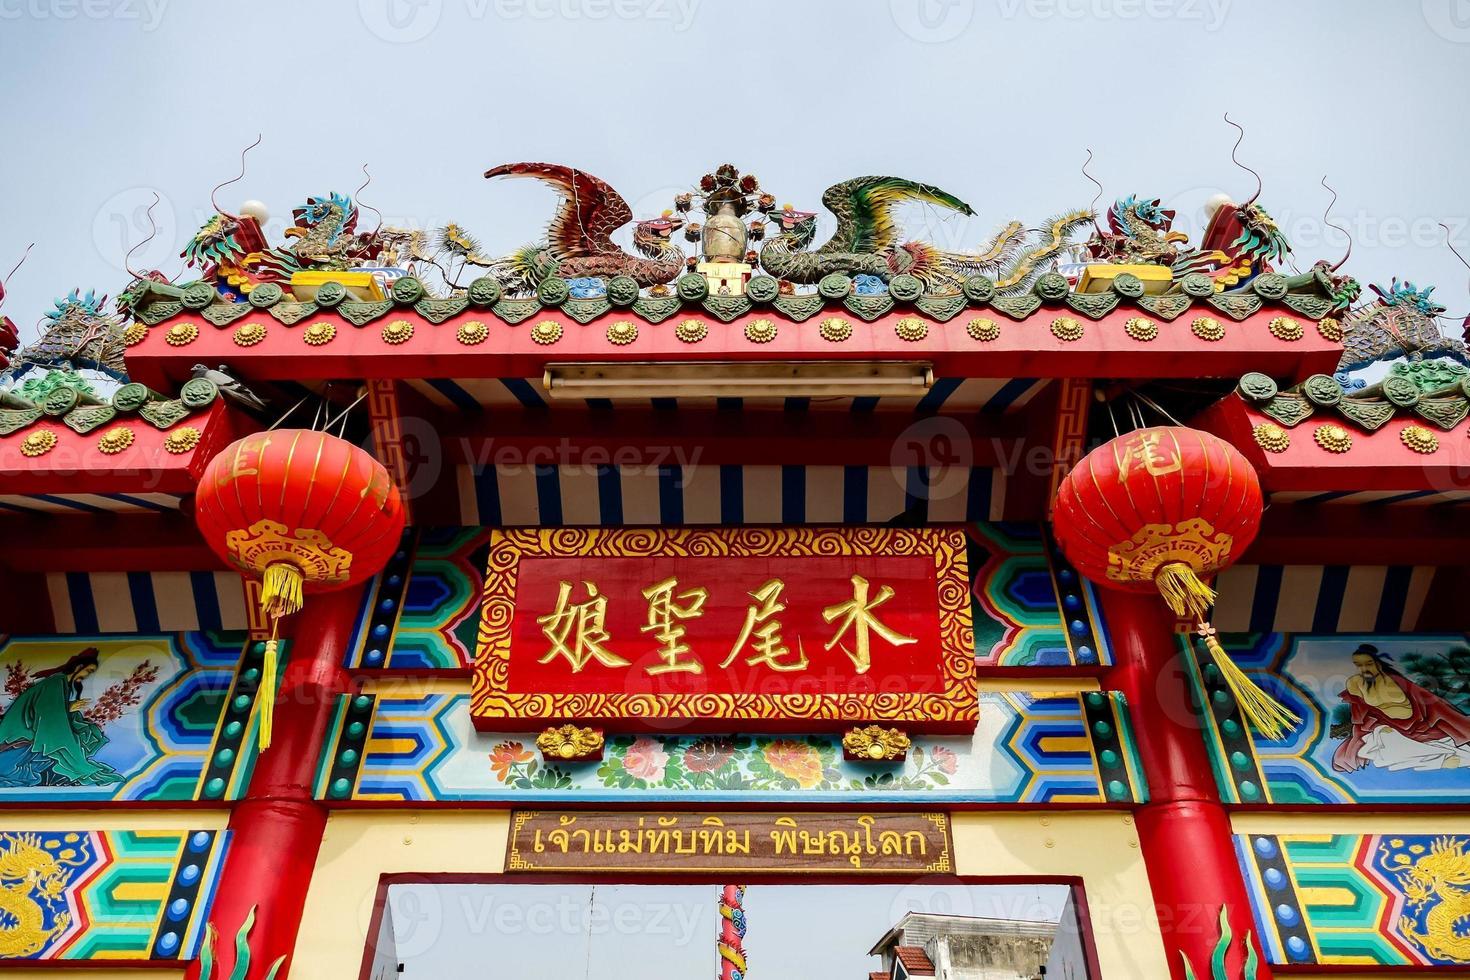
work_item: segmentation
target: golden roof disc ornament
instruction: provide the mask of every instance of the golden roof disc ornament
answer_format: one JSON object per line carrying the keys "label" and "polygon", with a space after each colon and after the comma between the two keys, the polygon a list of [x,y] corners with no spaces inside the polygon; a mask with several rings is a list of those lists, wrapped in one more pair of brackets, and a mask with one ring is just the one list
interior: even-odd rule
{"label": "golden roof disc ornament", "polygon": [[381,335],[384,342],[393,345],[401,344],[412,338],[414,331],[414,325],[407,320],[399,319],[389,323],[382,328]]}
{"label": "golden roof disc ornament", "polygon": [[125,345],[129,347],[135,346],[147,337],[147,326],[140,322],[134,322],[126,328],[123,334],[123,340]]}
{"label": "golden roof disc ornament", "polygon": [[165,335],[165,342],[172,346],[183,346],[189,344],[198,337],[199,331],[196,325],[188,323],[170,325]]}
{"label": "golden roof disc ornament", "polygon": [[618,346],[623,346],[631,343],[637,339],[639,331],[635,324],[627,320],[621,320],[613,323],[606,329],[606,336],[609,342]]}
{"label": "golden roof disc ornament", "polygon": [[533,325],[530,332],[532,341],[541,345],[549,345],[558,341],[563,336],[563,328],[560,323],[550,320],[542,320]]}
{"label": "golden roof disc ornament", "polygon": [[1289,433],[1281,426],[1275,423],[1269,422],[1255,425],[1252,430],[1253,437],[1260,447],[1270,453],[1280,453],[1285,451],[1290,445]]}
{"label": "golden roof disc ornament", "polygon": [[1225,332],[1223,325],[1216,317],[1203,316],[1193,319],[1191,326],[1192,332],[1200,339],[1213,342],[1223,339]]}
{"label": "golden roof disc ornament", "polygon": [[1271,334],[1278,339],[1286,341],[1293,341],[1300,340],[1304,334],[1303,326],[1300,322],[1293,318],[1285,316],[1278,316],[1269,321],[1268,329]]}
{"label": "golden roof disc ornament", "polygon": [[1065,342],[1071,342],[1082,338],[1084,334],[1084,327],[1078,319],[1068,316],[1061,316],[1052,320],[1050,327],[1052,334]]}
{"label": "golden roof disc ornament", "polygon": [[1316,427],[1314,434],[1314,440],[1325,450],[1335,453],[1343,453],[1352,448],[1352,436],[1344,427],[1334,423],[1326,423]]}
{"label": "golden roof disc ornament", "polygon": [[457,328],[456,339],[461,345],[472,346],[482,343],[488,336],[488,327],[483,321],[468,321]]}
{"label": "golden roof disc ornament", "polygon": [[336,336],[336,326],[328,321],[316,321],[309,325],[303,335],[303,339],[306,344],[313,346],[323,345],[331,341]]}
{"label": "golden roof disc ornament", "polygon": [[1148,342],[1156,339],[1159,333],[1158,325],[1148,318],[1140,317],[1128,318],[1124,325],[1126,334],[1132,339],[1142,342]]}
{"label": "golden roof disc ornament", "polygon": [[966,328],[968,335],[976,341],[989,342],[998,339],[1001,329],[995,320],[983,317],[977,317],[968,321]]}
{"label": "golden roof disc ornament", "polygon": [[114,426],[103,433],[98,442],[97,447],[103,454],[112,455],[117,454],[131,446],[135,438],[134,431],[124,426]]}
{"label": "golden roof disc ornament", "polygon": [[929,329],[927,322],[920,317],[901,317],[895,324],[895,333],[901,339],[908,342],[915,342],[923,339],[927,336]]}
{"label": "golden roof disc ornament", "polygon": [[691,344],[699,342],[708,335],[708,325],[702,321],[690,318],[679,322],[675,327],[675,336],[682,342]]}
{"label": "golden roof disc ornament", "polygon": [[233,338],[235,344],[244,347],[253,346],[264,340],[267,334],[266,326],[258,322],[251,322],[241,326],[234,331]]}
{"label": "golden roof disc ornament", "polygon": [[1333,317],[1324,317],[1317,322],[1318,332],[1323,338],[1333,342],[1342,342],[1344,335],[1343,329],[1340,321]]}
{"label": "golden roof disc ornament", "polygon": [[819,335],[828,342],[839,343],[847,340],[852,336],[853,330],[851,322],[841,317],[829,317],[822,320],[819,326]]}
{"label": "golden roof disc ornament", "polygon": [[28,434],[21,442],[21,451],[24,456],[33,458],[41,456],[52,450],[58,442],[58,438],[54,431],[46,430],[40,430]]}
{"label": "golden roof disc ornament", "polygon": [[1436,435],[1425,427],[1414,424],[1403,427],[1400,433],[1400,438],[1403,444],[1416,453],[1429,454],[1439,450],[1439,441]]}
{"label": "golden roof disc ornament", "polygon": [[767,343],[775,339],[777,332],[776,324],[768,318],[758,318],[748,322],[744,329],[744,333],[747,339],[755,343]]}
{"label": "golden roof disc ornament", "polygon": [[172,454],[181,454],[193,449],[199,443],[201,436],[200,430],[192,426],[184,426],[171,431],[165,439],[164,444],[165,450]]}

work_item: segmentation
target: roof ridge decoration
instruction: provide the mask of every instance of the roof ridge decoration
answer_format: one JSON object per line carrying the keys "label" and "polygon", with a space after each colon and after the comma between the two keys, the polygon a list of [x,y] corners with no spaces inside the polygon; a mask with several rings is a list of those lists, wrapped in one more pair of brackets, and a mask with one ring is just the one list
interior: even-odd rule
{"label": "roof ridge decoration", "polygon": [[[696,190],[675,195],[668,212],[636,222],[631,237],[638,254],[624,251],[610,236],[635,218],[628,204],[609,184],[576,168],[547,163],[511,163],[489,168],[486,177],[530,177],[554,187],[561,198],[543,239],[498,257],[486,256],[475,237],[456,222],[430,232],[387,227],[357,232],[358,206],[346,194],[317,195],[295,209],[285,245],[266,242],[260,205],[211,216],[182,253],[203,278],[178,284],[153,271],[138,277],[118,299],[121,312],[149,326],[189,310],[222,327],[258,308],[289,324],[330,309],[359,327],[410,304],[433,324],[476,306],[513,325],[553,307],[584,324],[618,307],[654,324],[695,306],[726,322],[767,304],[791,320],[805,320],[838,301],[869,322],[905,303],[937,320],[948,320],[967,307],[989,306],[1020,320],[1044,302],[1064,303],[1087,318],[1100,319],[1124,300],[1169,321],[1202,302],[1238,321],[1276,301],[1313,320],[1347,310],[1358,296],[1358,284],[1324,260],[1298,276],[1274,271],[1291,247],[1256,200],[1217,208],[1198,248],[1190,245],[1160,201],[1135,194],[1118,199],[1108,211],[1108,231],[1096,226],[1086,242],[1077,236],[1095,217],[1090,209],[1065,210],[1036,228],[1011,220],[973,252],[954,251],[900,234],[898,206],[921,202],[961,216],[975,213],[962,199],[931,184],[892,176],[865,176],[833,184],[822,197],[837,223],[831,238],[815,247],[817,212],[777,206],[755,177],[726,164],[701,177]],[[687,256],[671,239],[680,227],[699,252]],[[1080,277],[1062,275],[1063,259],[1086,258]],[[481,273],[463,286],[459,280],[473,270]]]}
{"label": "roof ridge decoration", "polygon": [[1243,400],[1286,428],[1296,427],[1321,411],[1334,413],[1363,431],[1372,433],[1398,416],[1416,416],[1443,430],[1452,430],[1470,414],[1470,369],[1453,361],[1412,361],[1395,363],[1381,381],[1350,392],[1338,378],[1324,374],[1312,375],[1300,384],[1281,391],[1272,377],[1254,371],[1242,377],[1236,389]]}
{"label": "roof ridge decoration", "polygon": [[76,433],[86,434],[119,418],[137,416],[160,430],[168,430],[195,413],[208,407],[221,395],[218,385],[208,378],[196,377],[183,384],[175,396],[171,397],[135,382],[125,383],[104,399],[87,379],[73,372],[53,368],[43,374],[33,374],[17,387],[0,393],[0,436],[8,436],[46,418],[58,418]]}

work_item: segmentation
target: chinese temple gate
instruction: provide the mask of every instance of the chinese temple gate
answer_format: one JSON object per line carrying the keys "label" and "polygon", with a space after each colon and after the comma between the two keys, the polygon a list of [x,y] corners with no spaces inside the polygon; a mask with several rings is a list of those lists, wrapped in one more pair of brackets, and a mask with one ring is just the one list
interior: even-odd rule
{"label": "chinese temple gate", "polygon": [[1460,975],[1470,962],[1470,645],[1464,613],[1470,359],[1426,289],[1396,280],[1364,292],[1339,264],[1296,256],[1261,204],[1221,202],[1195,244],[1160,202],[1134,196],[1040,224],[1011,223],[973,254],[903,237],[899,204],[970,211],[946,190],[889,176],[845,180],[823,195],[837,231],[820,243],[816,213],[778,204],[753,175],[722,165],[649,217],[583,170],[527,162],[487,172],[547,182],[564,200],[544,241],[503,257],[481,256],[463,230],[366,229],[348,196],[309,197],[275,245],[259,205],[214,215],[190,242],[186,275],[142,274],[112,301],[75,292],[57,302],[37,343],[5,349],[0,403],[0,973],[24,967],[76,978],[371,978],[403,961],[388,892],[411,883],[510,889],[539,884],[709,886],[706,976],[762,978],[760,891],[838,885],[847,890],[1059,886],[1076,921],[1071,936],[899,906],[882,927],[831,939],[872,953],[873,977],[959,976],[959,962],[1072,962],[1092,980]]}

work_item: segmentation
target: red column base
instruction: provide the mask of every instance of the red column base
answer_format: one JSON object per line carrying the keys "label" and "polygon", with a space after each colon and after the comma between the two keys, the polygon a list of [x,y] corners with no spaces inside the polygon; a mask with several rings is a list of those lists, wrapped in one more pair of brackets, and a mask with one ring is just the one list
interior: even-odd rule
{"label": "red column base", "polygon": [[[1245,977],[1244,964],[1248,947],[1257,946],[1255,927],[1231,840],[1230,818],[1217,802],[1179,801],[1145,805],[1135,816],[1165,947],[1171,958],[1171,977],[1185,979],[1183,959],[1188,959],[1198,980],[1212,977],[1211,961],[1221,940],[1220,913],[1225,908],[1231,936],[1224,977],[1234,980]],[[1256,980],[1269,980],[1271,973],[1268,964],[1258,963]]]}

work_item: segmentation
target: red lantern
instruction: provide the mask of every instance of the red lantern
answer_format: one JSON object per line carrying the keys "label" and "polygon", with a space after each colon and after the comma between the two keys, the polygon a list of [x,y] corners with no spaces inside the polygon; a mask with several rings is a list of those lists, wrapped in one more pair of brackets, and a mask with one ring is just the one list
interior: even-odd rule
{"label": "red lantern", "polygon": [[202,475],[194,504],[195,520],[212,549],[241,572],[262,577],[261,608],[272,621],[272,638],[267,645],[262,682],[261,748],[270,744],[276,668],[276,631],[280,618],[300,610],[304,594],[342,589],[360,583],[381,569],[398,545],[405,520],[399,494],[385,468],[369,454],[339,438],[312,430],[276,430],[250,435],[231,444],[211,460]]}
{"label": "red lantern", "polygon": [[1264,507],[1257,472],[1233,446],[1212,435],[1179,425],[1140,429],[1109,441],[1086,455],[1058,486],[1052,519],[1058,545],[1080,573],[1103,586],[1130,591],[1158,591],[1178,616],[1191,615],[1246,717],[1272,737],[1279,737],[1287,722],[1299,720],[1258,687],[1224,654],[1207,619],[1216,594],[1203,580],[1230,566],[1256,537]]}

